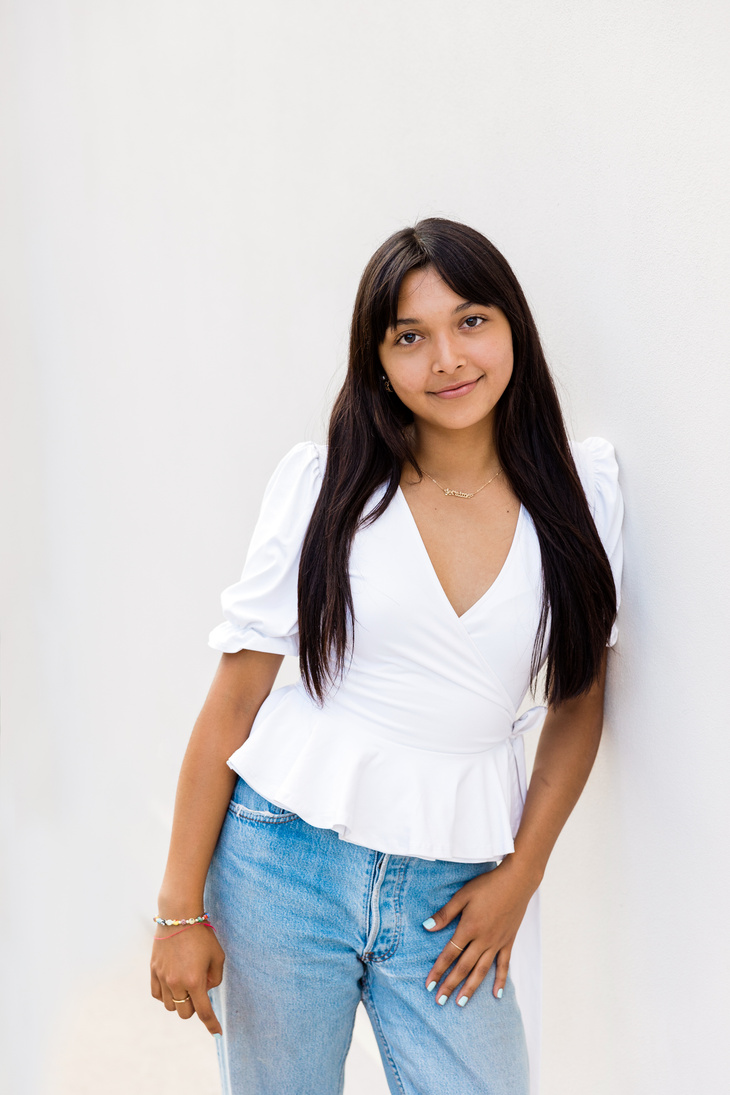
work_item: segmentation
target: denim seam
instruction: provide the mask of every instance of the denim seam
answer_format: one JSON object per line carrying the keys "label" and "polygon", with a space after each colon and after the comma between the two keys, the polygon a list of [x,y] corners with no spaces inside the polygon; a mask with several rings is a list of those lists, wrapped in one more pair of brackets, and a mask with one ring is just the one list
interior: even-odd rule
{"label": "denim seam", "polygon": [[366,973],[364,980],[363,993],[363,997],[366,997],[371,1009],[371,1023],[374,1018],[373,1027],[377,1037],[382,1046],[385,1057],[390,1067],[400,1089],[403,1095],[407,1095],[405,1087],[393,1057],[388,1043],[382,1028],[380,1020],[370,989],[369,981]]}
{"label": "denim seam", "polygon": [[372,955],[368,957],[368,961],[374,963],[388,960],[393,955],[399,944],[401,935],[401,923],[400,919],[402,886],[402,882],[406,866],[406,859],[400,865],[394,883],[395,930],[394,931],[394,941],[390,949],[382,955]]}
{"label": "denim seam", "polygon": [[[376,876],[371,866],[368,886],[364,889],[362,911],[365,930],[364,929],[363,948],[364,948],[370,936],[371,928],[371,920],[370,916],[372,896],[376,880]],[[383,854],[376,851],[373,867],[377,866],[382,861],[378,858]]]}
{"label": "denim seam", "polygon": [[368,935],[366,939],[366,945],[374,931],[374,945],[382,926],[382,919],[380,907],[380,901],[382,888],[390,863],[388,855],[384,853],[379,853],[379,857],[376,861],[377,868],[373,875],[371,890],[371,897],[368,910],[374,914],[369,918],[368,929]]}
{"label": "denim seam", "polygon": [[299,816],[295,813],[290,813],[271,815],[262,812],[258,812],[250,809],[237,803],[230,803],[228,808],[231,813],[239,819],[248,820],[269,824],[276,824],[294,821]]}

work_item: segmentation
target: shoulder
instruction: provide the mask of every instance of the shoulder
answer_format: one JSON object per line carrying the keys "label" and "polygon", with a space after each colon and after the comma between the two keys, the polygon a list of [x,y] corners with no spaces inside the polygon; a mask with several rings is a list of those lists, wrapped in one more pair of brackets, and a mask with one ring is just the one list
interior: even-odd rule
{"label": "shoulder", "polygon": [[279,460],[266,483],[262,498],[256,535],[269,535],[275,530],[280,533],[286,529],[298,532],[300,524],[309,521],[321,488],[327,447],[310,441],[302,441],[291,447]]}
{"label": "shoulder", "polygon": [[[619,469],[614,447],[606,438],[590,437],[581,442],[571,441],[570,445],[575,463],[589,504],[596,528],[605,550],[613,575],[616,587],[616,603],[618,608],[621,602],[621,587],[623,568],[623,533],[624,503],[619,478]],[[617,625],[614,621],[607,646],[612,646],[616,643],[618,635]]]}
{"label": "shoulder", "polygon": [[589,503],[593,511],[601,503],[610,503],[620,497],[619,476],[619,469],[614,446],[610,441],[601,437],[589,437],[582,441],[570,440],[570,447],[576,467]]}
{"label": "shoulder", "polygon": [[298,494],[304,500],[313,492],[318,493],[322,480],[326,458],[326,446],[312,441],[301,441],[292,446],[280,459],[270,476],[265,491],[265,498],[274,493],[278,495],[290,493]]}
{"label": "shoulder", "polygon": [[305,474],[308,472],[322,475],[326,459],[326,445],[310,441],[300,441],[291,447],[280,459],[274,470],[272,477],[284,475],[293,476]]}
{"label": "shoulder", "polygon": [[571,447],[578,472],[581,479],[595,524],[619,585],[622,563],[622,530],[624,514],[624,502],[619,477],[619,469],[614,447],[608,440],[598,437],[590,437],[581,442],[571,442]]}

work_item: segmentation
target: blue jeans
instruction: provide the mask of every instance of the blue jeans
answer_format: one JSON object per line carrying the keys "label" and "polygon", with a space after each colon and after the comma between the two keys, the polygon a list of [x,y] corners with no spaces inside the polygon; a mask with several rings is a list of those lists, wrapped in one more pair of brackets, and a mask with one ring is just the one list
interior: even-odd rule
{"label": "blue jeans", "polygon": [[492,994],[494,965],[464,1008],[457,1006],[458,989],[442,1007],[425,986],[426,975],[458,925],[458,918],[440,932],[429,933],[421,924],[470,879],[495,867],[494,862],[464,863],[387,854],[342,840],[334,830],[313,827],[296,815],[269,802],[238,777],[206,882],[206,905],[226,956],[223,981],[209,995],[223,1029],[223,1039],[217,1039],[223,1095],[341,1095],[357,1005],[362,999],[376,1036],[392,1095],[528,1095],[528,1067],[523,1025],[511,978],[499,1000]]}

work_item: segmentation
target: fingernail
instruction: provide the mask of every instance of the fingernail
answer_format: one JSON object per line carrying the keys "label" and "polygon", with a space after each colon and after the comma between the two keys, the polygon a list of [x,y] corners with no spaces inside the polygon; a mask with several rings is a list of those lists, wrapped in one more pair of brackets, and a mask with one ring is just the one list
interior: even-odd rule
{"label": "fingernail", "polygon": [[448,995],[444,994],[438,998],[438,1004],[443,1006],[446,1002],[448,999]]}
{"label": "fingernail", "polygon": [[497,997],[500,999],[502,998],[503,994],[503,988],[500,988],[497,993]]}
{"label": "fingernail", "polygon": [[435,920],[431,917],[427,918],[423,923],[424,928],[429,929],[433,928],[436,924]]}
{"label": "fingernail", "polygon": [[463,995],[457,1002],[458,1006],[462,1007],[465,1006],[468,1001],[468,996]]}
{"label": "fingernail", "polygon": [[222,1037],[222,1033],[214,1032],[214,1034],[213,1036],[218,1039],[221,1039]]}
{"label": "fingernail", "polygon": [[427,991],[432,992],[436,986],[438,982],[434,980],[429,983],[427,987]]}

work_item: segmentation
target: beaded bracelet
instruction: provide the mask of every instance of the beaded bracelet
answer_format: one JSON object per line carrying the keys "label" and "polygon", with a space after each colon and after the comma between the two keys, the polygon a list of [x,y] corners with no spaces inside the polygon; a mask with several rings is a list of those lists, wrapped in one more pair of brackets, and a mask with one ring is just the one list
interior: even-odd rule
{"label": "beaded bracelet", "polygon": [[153,921],[160,926],[170,926],[191,925],[204,922],[209,920],[209,914],[205,912],[202,915],[194,918],[182,919],[165,919],[158,916],[153,918]]}

